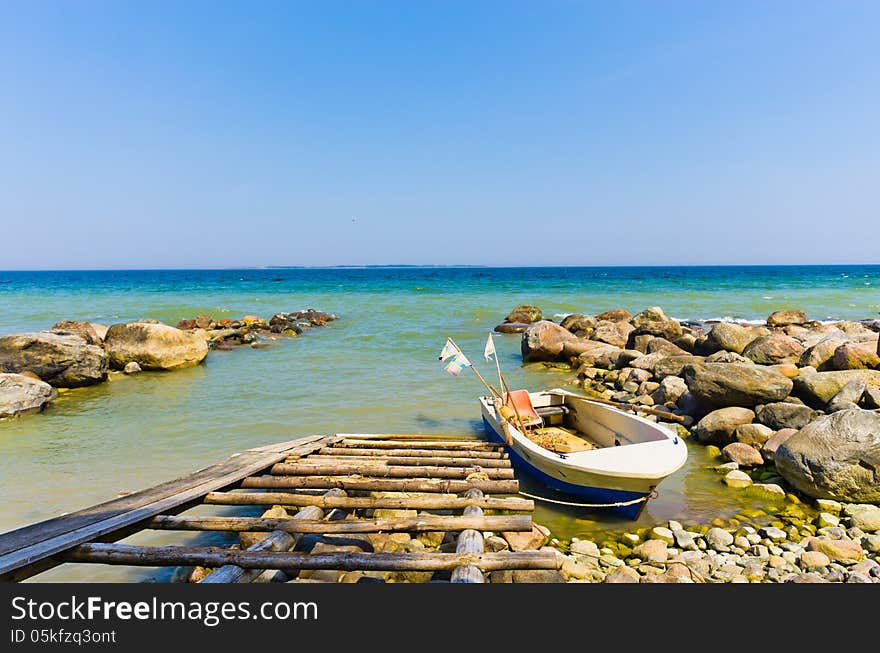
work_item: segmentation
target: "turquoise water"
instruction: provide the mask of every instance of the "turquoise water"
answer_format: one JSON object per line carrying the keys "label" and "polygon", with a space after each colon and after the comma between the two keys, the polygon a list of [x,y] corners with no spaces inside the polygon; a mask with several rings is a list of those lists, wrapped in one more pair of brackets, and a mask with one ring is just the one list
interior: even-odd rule
{"label": "turquoise water", "polygon": [[[188,370],[114,377],[107,384],[65,392],[45,413],[0,423],[0,530],[6,530],[111,498],[118,492],[146,487],[212,463],[240,449],[315,433],[346,432],[472,432],[481,428],[475,397],[483,390],[472,375],[453,378],[442,372],[436,358],[446,336],[452,336],[488,376],[493,369],[480,356],[488,333],[517,303],[535,303],[550,317],[572,312],[596,313],[619,306],[635,312],[657,304],[677,319],[760,319],[779,308],[800,307],[815,319],[876,319],[880,310],[880,266],[820,266],[813,267],[569,268],[414,268],[55,272],[0,272],[0,334],[48,328],[62,318],[106,323],[151,317],[173,324],[182,318],[208,313],[218,319],[312,307],[340,315],[340,320],[267,350],[212,351],[204,365]],[[651,503],[639,523],[645,525],[672,518],[695,522],[733,515],[753,502],[722,487],[700,447],[692,447],[688,465],[661,486],[661,496]],[[512,385],[536,389],[568,384],[572,374],[521,366],[518,335],[495,337],[501,363]],[[595,513],[540,506],[536,518],[564,537],[633,526]],[[150,571],[64,565],[40,578],[57,580],[165,578]],[[162,542],[176,536],[161,532],[136,535],[135,542]]]}

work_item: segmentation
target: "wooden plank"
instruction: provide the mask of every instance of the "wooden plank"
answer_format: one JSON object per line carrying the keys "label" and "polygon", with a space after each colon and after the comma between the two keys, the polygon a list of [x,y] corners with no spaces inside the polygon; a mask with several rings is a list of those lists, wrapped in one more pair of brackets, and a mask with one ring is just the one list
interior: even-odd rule
{"label": "wooden plank", "polygon": [[388,440],[367,440],[343,439],[332,446],[339,447],[366,448],[430,449],[447,450],[445,449],[500,451],[503,446],[481,441],[410,441]]}
{"label": "wooden plank", "polygon": [[306,461],[289,464],[285,463],[275,464],[271,469],[271,475],[308,476],[356,475],[377,478],[410,478],[465,479],[474,474],[482,474],[491,479],[514,479],[514,472],[513,468],[493,468],[471,467],[462,468],[435,466],[398,466],[375,464],[362,464],[343,462],[335,464],[310,463]]}
{"label": "wooden plank", "polygon": [[[479,554],[484,552],[484,540],[481,530],[498,530],[496,529],[466,529],[459,534],[455,553],[464,554]],[[477,567],[471,564],[466,564],[455,568],[452,572],[449,582],[456,583],[484,583],[484,577],[482,571]],[[463,512],[464,517],[478,518],[483,516],[483,511],[479,506],[471,505],[465,508]],[[465,493],[466,498],[478,499],[483,498],[483,493],[479,490],[473,489]],[[527,530],[531,530],[531,516],[523,516],[529,519],[529,526]]]}
{"label": "wooden plank", "polygon": [[[319,439],[277,452],[245,452],[234,455],[227,460],[171,481],[66,515],[34,524],[0,535],[0,581],[21,580],[57,564],[47,559],[59,552],[81,543],[102,538],[111,538],[114,531],[119,531],[159,514],[187,508],[209,492],[227,487],[284,459],[293,451],[305,452],[321,448],[325,442]],[[46,560],[39,566],[34,564]]]}
{"label": "wooden plank", "polygon": [[374,497],[329,497],[311,494],[279,492],[212,492],[204,497],[204,504],[215,505],[278,505],[305,506],[312,505],[325,508],[360,509],[382,508],[458,510],[474,504],[484,509],[529,512],[533,511],[535,506],[533,500],[518,498],[486,497],[482,499],[442,496]]}
{"label": "wooden plank", "polygon": [[396,440],[445,440],[468,441],[487,441],[479,435],[469,434],[415,434],[411,433],[403,434],[362,434],[340,433],[335,436],[346,439],[383,440],[395,439]]}
{"label": "wooden plank", "polygon": [[61,554],[64,561],[143,566],[162,566],[195,565],[210,567],[220,567],[231,564],[247,569],[335,570],[354,571],[438,571],[451,570],[462,565],[473,565],[484,571],[504,569],[556,569],[558,565],[556,553],[536,551],[469,554],[427,552],[395,553],[334,553],[316,554],[263,551],[258,552],[202,547],[183,547],[175,546],[153,547],[118,544],[90,543],[77,546]]}
{"label": "wooden plank", "polygon": [[346,456],[311,454],[304,457],[296,458],[289,458],[284,462],[291,463],[322,464],[333,464],[337,463],[356,464],[408,466],[476,467],[491,468],[511,468],[510,460],[495,459],[442,457],[413,457],[405,456],[381,457]]}
{"label": "wooden plank", "polygon": [[519,490],[519,482],[515,480],[486,480],[435,479],[377,478],[350,476],[269,476],[246,477],[241,483],[241,487],[247,489],[322,489],[339,488],[348,491],[380,491],[456,493],[463,492],[473,487],[491,494],[516,494]]}
{"label": "wooden plank", "polygon": [[[438,451],[430,449],[375,449],[351,447],[323,447],[317,453],[321,455],[352,456],[370,456],[374,457],[393,456],[422,457],[438,457]],[[508,459],[508,454],[500,451],[458,450],[443,450],[441,455],[448,458]]]}
{"label": "wooden plank", "polygon": [[[505,532],[531,531],[532,523],[529,515],[508,515],[484,516],[481,509],[475,506],[468,506],[465,510],[465,516],[425,515],[414,517],[327,521],[316,518],[305,519],[298,514],[292,518],[218,517],[199,517],[160,515],[147,522],[145,528],[161,530],[248,532],[281,531],[287,533],[343,534],[350,533],[463,531],[468,529]],[[480,512],[467,513],[472,509]]]}

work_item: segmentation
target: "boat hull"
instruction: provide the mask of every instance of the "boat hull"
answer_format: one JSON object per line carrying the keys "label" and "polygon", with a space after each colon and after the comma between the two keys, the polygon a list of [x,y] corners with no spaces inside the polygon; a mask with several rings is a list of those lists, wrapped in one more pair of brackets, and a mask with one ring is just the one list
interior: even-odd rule
{"label": "boat hull", "polygon": [[[598,479],[592,484],[575,484],[554,475],[552,469],[543,469],[524,457],[514,446],[507,446],[512,465],[551,488],[580,499],[574,503],[588,503],[606,506],[617,503],[636,502],[626,506],[610,506],[606,509],[615,514],[628,519],[636,519],[644,508],[647,498],[654,488],[653,484],[645,482],[641,488],[621,489],[607,486],[603,479]],[[504,436],[490,420],[483,416],[483,422],[487,433],[492,440],[506,444]],[[609,484],[615,481],[609,480]]]}

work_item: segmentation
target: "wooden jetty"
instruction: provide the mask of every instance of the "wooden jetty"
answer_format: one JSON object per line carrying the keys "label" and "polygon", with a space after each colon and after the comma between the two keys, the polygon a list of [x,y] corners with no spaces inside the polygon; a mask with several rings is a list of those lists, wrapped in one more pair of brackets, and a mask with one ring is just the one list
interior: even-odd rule
{"label": "wooden jetty", "polygon": [[[483,532],[522,532],[532,530],[533,501],[514,496],[520,488],[503,447],[472,436],[399,434],[341,434],[309,437],[239,452],[225,461],[180,478],[85,509],[0,534],[0,582],[21,581],[65,562],[143,566],[198,566],[213,569],[201,582],[249,582],[281,572],[293,580],[320,570],[375,572],[441,572],[438,576],[451,582],[482,583],[496,570],[557,569],[557,555],[541,551],[485,552]],[[115,542],[147,529],[186,532],[217,531],[253,534],[245,550],[202,546],[137,546]],[[197,506],[281,506],[294,513],[286,517],[198,516],[181,514]],[[410,537],[431,534],[445,542],[437,551],[421,547],[380,546],[376,535],[409,533]],[[299,546],[309,534],[320,536],[325,544],[304,552]],[[361,547],[333,546],[338,543],[360,542]]]}

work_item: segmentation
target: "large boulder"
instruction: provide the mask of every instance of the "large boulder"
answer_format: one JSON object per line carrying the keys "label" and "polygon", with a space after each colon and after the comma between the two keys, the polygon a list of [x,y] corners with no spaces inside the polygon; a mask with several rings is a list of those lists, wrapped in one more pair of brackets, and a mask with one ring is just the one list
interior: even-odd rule
{"label": "large boulder", "polygon": [[52,327],[51,332],[66,335],[72,334],[82,337],[88,344],[100,346],[103,342],[103,333],[101,336],[90,322],[70,321],[62,321],[57,323]]}
{"label": "large boulder", "polygon": [[772,365],[782,363],[796,363],[804,351],[803,345],[798,341],[790,336],[779,334],[773,334],[756,338],[745,347],[742,354],[756,363],[764,365]]}
{"label": "large boulder", "polygon": [[770,428],[776,430],[788,428],[799,429],[805,426],[819,414],[808,406],[799,403],[775,402],[756,407],[757,421]]}
{"label": "large boulder", "polygon": [[57,396],[57,391],[48,384],[44,382],[30,377],[17,374],[0,373],[0,418],[12,417],[24,413],[41,411],[52,400]]}
{"label": "large boulder", "polygon": [[736,429],[741,425],[752,423],[755,416],[754,412],[746,408],[733,406],[715,410],[706,415],[692,429],[693,434],[701,443],[726,445],[734,441]]}
{"label": "large boulder", "polygon": [[698,363],[685,366],[683,376],[691,393],[704,405],[708,407],[741,406],[749,407],[784,400],[792,391],[792,381],[777,371],[759,366],[730,363]]}
{"label": "large boulder", "polygon": [[689,355],[669,356],[662,352],[648,355],[662,357],[653,365],[653,372],[659,381],[667,376],[681,376],[685,367],[689,365],[702,363],[704,359],[700,356]]}
{"label": "large boulder", "polygon": [[578,340],[573,334],[554,322],[543,320],[531,325],[523,334],[521,344],[522,362],[545,361],[556,361],[562,356],[565,344]]}
{"label": "large boulder", "polygon": [[748,444],[741,442],[734,442],[727,445],[722,449],[722,453],[727,460],[737,463],[741,467],[751,467],[763,465],[764,461],[757,449]]}
{"label": "large boulder", "polygon": [[794,380],[794,394],[815,407],[822,408],[850,381],[854,379],[863,379],[869,388],[880,388],[880,370],[843,370],[811,373],[803,373]]}
{"label": "large boulder", "polygon": [[643,311],[632,318],[632,323],[635,328],[633,335],[648,334],[664,338],[671,341],[676,339],[682,335],[683,331],[679,322],[668,318],[660,307],[652,307]]}
{"label": "large boulder", "polygon": [[792,486],[811,497],[858,503],[880,503],[880,414],[857,409],[840,411],[817,419],[784,442],[776,451],[775,464],[778,471]]}
{"label": "large boulder", "polygon": [[580,314],[570,314],[564,318],[560,324],[563,328],[580,337],[591,337],[597,324],[597,320],[593,317]]}
{"label": "large boulder", "polygon": [[773,461],[775,457],[776,452],[781,445],[798,432],[796,429],[786,428],[778,431],[768,440],[762,445],[761,450],[762,457],[767,461]]}
{"label": "large boulder", "polygon": [[767,325],[773,327],[778,327],[790,325],[799,325],[807,323],[809,321],[805,313],[801,310],[779,310],[770,314],[766,321]]}
{"label": "large boulder", "polygon": [[603,320],[596,323],[591,339],[613,345],[622,348],[626,348],[630,333],[635,329],[629,322]]}
{"label": "large boulder", "polygon": [[875,369],[880,367],[880,357],[877,352],[877,347],[875,342],[849,342],[839,345],[835,350],[833,356],[833,365],[835,369],[840,370],[867,369]]}
{"label": "large boulder", "polygon": [[704,345],[708,351],[713,351],[724,350],[738,354],[742,354],[746,346],[762,334],[758,333],[751,327],[729,322],[722,322],[714,325],[709,332]]}
{"label": "large boulder", "polygon": [[[625,350],[615,346],[597,342],[589,341],[585,341],[592,345],[578,355],[579,363],[586,366],[604,369],[614,369],[618,363]],[[569,343],[568,347],[572,347]]]}
{"label": "large boulder", "polygon": [[668,356],[689,356],[692,354],[677,345],[661,337],[651,337],[651,340],[647,344],[647,354],[662,353]]}
{"label": "large boulder", "polygon": [[128,362],[137,362],[144,370],[172,370],[197,365],[207,356],[208,346],[204,338],[195,333],[185,331],[163,324],[134,323],[113,324],[106,333],[105,346],[112,366],[117,369],[124,369]]}
{"label": "large boulder", "polygon": [[798,365],[802,367],[812,367],[819,371],[829,371],[834,369],[834,356],[835,352],[846,340],[846,335],[841,332],[834,334],[826,336],[814,344],[808,346],[799,358]]}
{"label": "large boulder", "polygon": [[108,368],[108,356],[101,347],[90,345],[78,335],[46,332],[38,332],[11,335],[0,338],[0,372],[19,373],[30,371],[47,383],[55,387],[78,387],[98,383],[106,379]]}
{"label": "large boulder", "polygon": [[543,315],[541,309],[533,305],[519,305],[510,312],[505,319],[506,322],[528,323],[528,324],[540,322],[543,319]]}
{"label": "large boulder", "polygon": [[596,321],[606,320],[615,321],[628,321],[632,319],[632,315],[623,308],[609,310],[595,316]]}

